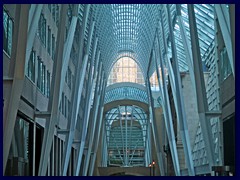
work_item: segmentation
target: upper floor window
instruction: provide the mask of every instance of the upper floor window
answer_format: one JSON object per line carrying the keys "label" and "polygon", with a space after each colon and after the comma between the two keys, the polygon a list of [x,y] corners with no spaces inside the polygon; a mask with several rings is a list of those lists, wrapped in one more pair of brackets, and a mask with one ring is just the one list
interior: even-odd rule
{"label": "upper floor window", "polygon": [[72,78],[72,73],[70,68],[68,66],[67,77],[67,83],[70,89],[71,89],[71,86],[72,82],[71,84]]}
{"label": "upper floor window", "polygon": [[115,63],[110,73],[108,80],[108,85],[121,82],[129,82],[138,83],[144,85],[144,79],[141,70],[137,64],[132,58],[128,57],[122,57]]}
{"label": "upper floor window", "polygon": [[38,57],[38,75],[37,86],[44,95],[45,93],[45,80],[46,82],[45,77],[45,73],[46,69],[45,66],[41,60],[42,59]]}
{"label": "upper floor window", "polygon": [[30,58],[28,62],[28,68],[27,75],[34,83],[35,81],[35,64],[36,56],[36,52],[32,50],[30,56]]}
{"label": "upper floor window", "polygon": [[55,38],[53,34],[52,36],[52,60],[54,60],[55,50]]}
{"label": "upper floor window", "polygon": [[45,19],[43,14],[41,14],[39,21],[38,27],[39,29],[39,35],[40,39],[46,48],[46,19]]}
{"label": "upper floor window", "polygon": [[50,56],[51,54],[51,30],[49,26],[48,27],[48,35],[47,46],[47,50]]}
{"label": "upper floor window", "polygon": [[47,80],[46,85],[46,94],[48,98],[50,95],[50,73],[51,72],[47,71],[47,77],[46,82]]}
{"label": "upper floor window", "polygon": [[52,13],[52,17],[54,21],[55,21],[57,26],[58,26],[59,22],[59,15],[60,17],[59,10],[59,5],[57,4],[52,4],[48,7],[50,8],[50,12]]}
{"label": "upper floor window", "polygon": [[230,63],[227,52],[226,47],[224,47],[222,51],[220,53],[220,60],[221,76],[221,82],[225,80],[232,72],[231,66]]}
{"label": "upper floor window", "polygon": [[11,55],[12,46],[13,26],[13,21],[11,17],[9,15],[5,9],[4,8],[3,15],[3,25],[4,29],[3,36],[3,49],[10,57]]}

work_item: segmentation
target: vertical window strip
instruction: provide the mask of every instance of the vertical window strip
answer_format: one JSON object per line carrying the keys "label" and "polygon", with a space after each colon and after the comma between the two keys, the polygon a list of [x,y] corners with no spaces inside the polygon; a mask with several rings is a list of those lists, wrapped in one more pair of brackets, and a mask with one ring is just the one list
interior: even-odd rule
{"label": "vertical window strip", "polygon": [[220,53],[221,61],[221,76],[220,78],[222,83],[232,72],[231,67],[227,52],[227,51],[225,46]]}
{"label": "vertical window strip", "polygon": [[41,59],[38,55],[38,73],[37,86],[42,93],[45,94],[45,86],[46,80],[45,73],[46,69],[45,66],[41,60]]}
{"label": "vertical window strip", "polygon": [[34,50],[32,50],[31,53],[30,58],[28,62],[28,68],[27,75],[30,79],[31,81],[35,82],[35,60],[36,54]]}
{"label": "vertical window strip", "polygon": [[59,23],[59,18],[60,14],[59,9],[59,5],[57,3],[56,8],[56,23],[57,27]]}
{"label": "vertical window strip", "polygon": [[52,36],[52,60],[54,60],[55,52],[55,38],[53,34]]}
{"label": "vertical window strip", "polygon": [[11,56],[12,44],[13,28],[13,21],[9,15],[4,8],[3,15],[3,26],[4,30],[3,47],[4,51],[10,56]]}
{"label": "vertical window strip", "polygon": [[37,82],[37,86],[40,90],[41,75],[41,60],[39,56],[38,57],[38,73]]}
{"label": "vertical window strip", "polygon": [[48,40],[48,41],[47,45],[48,43],[47,50],[50,56],[51,54],[51,30],[49,26],[48,27],[48,38],[47,36]]}
{"label": "vertical window strip", "polygon": [[43,22],[43,28],[42,26],[43,30],[42,29],[43,33],[43,38],[42,36],[43,40],[43,43],[46,48],[46,20],[44,17]]}
{"label": "vertical window strip", "polygon": [[61,100],[62,104],[62,113],[64,116],[64,93],[62,93],[62,102]]}
{"label": "vertical window strip", "polygon": [[64,103],[65,101],[64,109],[65,113],[64,114],[67,119],[67,109],[68,101],[66,96],[65,95],[65,99]]}
{"label": "vertical window strip", "polygon": [[45,94],[45,80],[46,82],[45,77],[45,69],[46,69],[44,64],[42,62],[41,65],[41,77],[42,75],[41,80],[41,88],[40,88],[42,93]]}
{"label": "vertical window strip", "polygon": [[70,119],[70,118],[71,106],[70,108],[71,105],[69,99],[68,101],[68,119]]}
{"label": "vertical window strip", "polygon": [[67,83],[70,90],[71,88],[71,78],[72,74],[70,68],[68,66],[67,79]]}
{"label": "vertical window strip", "polygon": [[51,72],[47,71],[47,81],[46,94],[48,98],[50,95],[50,73]]}

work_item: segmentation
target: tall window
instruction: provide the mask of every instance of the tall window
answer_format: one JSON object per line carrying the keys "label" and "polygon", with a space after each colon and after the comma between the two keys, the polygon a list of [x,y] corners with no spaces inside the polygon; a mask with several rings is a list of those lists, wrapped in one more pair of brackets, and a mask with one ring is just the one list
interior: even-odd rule
{"label": "tall window", "polygon": [[53,34],[52,36],[52,58],[54,61],[55,49],[55,38]]}
{"label": "tall window", "polygon": [[221,81],[224,81],[232,72],[231,66],[230,63],[227,52],[226,47],[224,47],[222,51],[220,53],[221,59],[220,57],[221,63]]}
{"label": "tall window", "polygon": [[3,50],[10,56],[11,56],[12,44],[13,28],[13,21],[4,8],[3,15],[3,25],[4,29],[3,36]]}
{"label": "tall window", "polygon": [[68,18],[68,28],[70,26],[72,18],[73,6],[74,5],[69,4],[68,9],[68,14],[67,12]]}
{"label": "tall window", "polygon": [[71,79],[72,73],[70,68],[68,66],[67,79],[67,83],[70,89],[71,89],[71,82],[72,80]]}
{"label": "tall window", "polygon": [[46,19],[45,19],[43,14],[41,14],[39,21],[39,26],[38,24],[39,28],[38,26],[39,30],[39,35],[40,39],[46,48]]}
{"label": "tall window", "polygon": [[57,4],[52,4],[51,7],[51,11],[53,19],[56,23],[57,27],[58,26],[59,20],[59,5]]}
{"label": "tall window", "polygon": [[42,64],[41,66],[42,63],[40,57],[38,57],[38,67],[37,65],[38,69],[38,73],[37,82],[37,86],[40,90],[41,78],[41,68]]}
{"label": "tall window", "polygon": [[68,99],[68,119],[70,119],[70,115],[71,109],[70,101]]}
{"label": "tall window", "polygon": [[43,93],[44,95],[45,93],[45,87],[46,81],[45,83],[46,79],[45,74],[46,69],[45,65],[42,64],[42,70],[41,74],[42,78],[41,85],[41,90]]}
{"label": "tall window", "polygon": [[122,57],[115,63],[110,73],[108,80],[108,85],[121,82],[129,82],[138,83],[144,85],[144,81],[142,73],[136,62],[131,58],[129,57]]}
{"label": "tall window", "polygon": [[65,95],[65,99],[64,103],[65,101],[64,108],[64,115],[67,119],[67,109],[68,101],[66,96]]}
{"label": "tall window", "polygon": [[50,95],[50,74],[47,70],[47,76],[46,89],[46,94],[48,98]]}
{"label": "tall window", "polygon": [[50,56],[51,54],[51,30],[49,26],[48,27],[48,37],[47,46],[47,50]]}
{"label": "tall window", "polygon": [[30,58],[28,62],[28,68],[27,75],[34,83],[35,81],[35,66],[36,52],[32,50],[30,56]]}
{"label": "tall window", "polygon": [[56,23],[57,27],[59,23],[59,18],[60,14],[59,9],[59,5],[57,3],[56,8]]}
{"label": "tall window", "polygon": [[48,8],[51,13],[51,4],[48,4]]}
{"label": "tall window", "polygon": [[38,75],[37,86],[44,95],[45,93],[45,66],[41,60],[42,59],[38,57]]}
{"label": "tall window", "polygon": [[64,97],[64,93],[62,93],[62,101],[61,99],[62,105],[61,103],[62,106],[61,111],[64,116],[64,103],[65,105],[64,100],[65,100]]}

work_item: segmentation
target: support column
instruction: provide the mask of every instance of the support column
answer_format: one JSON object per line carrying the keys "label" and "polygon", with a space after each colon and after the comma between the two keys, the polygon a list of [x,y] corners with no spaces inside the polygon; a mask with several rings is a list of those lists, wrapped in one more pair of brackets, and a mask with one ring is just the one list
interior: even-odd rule
{"label": "support column", "polygon": [[176,10],[177,14],[178,24],[180,28],[180,31],[182,40],[187,62],[190,76],[193,88],[194,93],[196,98],[196,87],[194,81],[194,75],[193,64],[193,60],[191,51],[190,42],[187,36],[185,26],[183,23],[183,20],[181,14],[181,6],[180,4],[176,4]]}
{"label": "support column", "polygon": [[11,61],[11,65],[13,65],[13,70],[9,74],[11,78],[13,78],[11,91],[10,94],[10,98],[8,102],[5,107],[7,112],[3,122],[3,142],[4,146],[3,147],[3,174],[6,168],[10,147],[13,134],[14,130],[15,122],[19,105],[21,95],[23,87],[25,75],[26,55],[27,40],[28,34],[27,35],[28,25],[28,21],[29,5],[24,5],[16,4],[16,12],[14,28],[13,41],[13,45]]}
{"label": "support column", "polygon": [[41,4],[31,4],[30,10],[29,11],[28,32],[27,36],[28,36],[27,42],[26,55],[26,59],[25,64],[26,62],[25,69],[25,74],[27,71],[27,64],[30,57],[31,52],[33,45],[37,30],[38,30],[38,24],[42,10],[43,9],[45,5]]}
{"label": "support column", "polygon": [[[165,67],[163,65],[163,59],[162,55],[168,62],[167,58],[167,54],[166,41],[163,23],[163,16],[161,11],[161,15],[162,33],[162,38],[164,42],[163,44],[164,46],[164,54],[163,56],[161,52],[161,46],[159,38],[158,39],[159,50],[160,52],[159,58],[161,70],[163,86],[162,89],[162,93],[163,97],[162,98],[165,108],[162,109],[165,111],[164,116],[165,125],[168,138],[173,162],[175,174],[178,176],[180,176],[180,168],[179,163],[177,150],[176,145],[175,135],[173,127],[171,110],[170,105],[167,87],[166,79],[165,74],[165,70],[164,72]],[[159,88],[161,89],[161,85]]]}
{"label": "support column", "polygon": [[[80,47],[78,55],[77,68],[75,69],[80,69],[80,71],[76,71],[76,73],[73,93],[71,98],[72,106],[70,114],[70,118],[68,119],[68,123],[67,128],[69,129],[69,133],[67,134],[66,135],[65,145],[63,154],[62,169],[62,176],[66,176],[68,164],[69,164],[69,160],[71,152],[71,149],[75,133],[76,126],[77,122],[77,117],[81,100],[81,96],[83,88],[84,81],[88,59],[88,55],[85,55],[83,59],[83,63],[81,60],[82,54],[83,56],[83,50],[80,48],[83,48],[83,43],[84,37],[80,41]],[[88,16],[89,12],[89,7],[86,7],[84,14],[83,26],[80,33],[80,37],[83,37],[85,31]],[[78,14],[79,13],[76,13],[76,19]],[[71,22],[72,24],[73,22],[73,18]],[[75,10],[75,12],[78,12],[76,9]],[[77,10],[78,10],[78,6],[77,5]]]}
{"label": "support column", "polygon": [[157,130],[156,119],[154,109],[154,104],[152,98],[152,94],[149,80],[149,76],[147,76],[147,83],[146,81],[147,86],[147,90],[149,98],[149,110],[151,115],[152,113],[152,121],[151,126],[152,124],[152,130],[155,146],[157,154],[159,169],[160,167],[160,172],[162,176],[165,176],[165,174],[163,162],[161,156],[162,158],[162,154],[160,148],[161,150],[160,146],[161,147],[159,143],[160,142],[159,137],[158,131]]}
{"label": "support column", "polygon": [[121,132],[122,146],[123,160],[125,166],[126,164],[125,165],[126,162],[126,154],[124,152],[124,143],[123,130],[122,123],[123,119],[122,121],[122,116],[120,111],[120,107],[118,105],[118,110],[119,114],[118,112],[119,118],[119,120]]}
{"label": "support column", "polygon": [[[92,58],[90,64],[89,70],[90,74],[88,77],[87,90],[86,99],[86,103],[84,111],[83,125],[81,137],[80,147],[77,153],[77,157],[78,161],[76,168],[76,176],[79,174],[82,158],[84,148],[86,140],[86,138],[88,127],[89,121],[89,117],[91,106],[93,91],[93,84],[92,79],[93,75],[92,71],[93,65],[93,59],[95,58]],[[91,30],[89,35],[88,37],[88,41],[87,50],[91,49],[90,48],[90,45],[92,40],[92,36],[95,22],[94,24],[94,21],[91,26]]]}
{"label": "support column", "polygon": [[[92,159],[90,164],[89,175],[92,176],[93,174],[94,167],[96,159],[96,156],[98,148],[99,141],[101,130],[101,128],[103,120],[103,115],[104,105],[103,107],[105,94],[106,86],[106,84],[107,82],[105,78],[103,85],[103,88],[100,94],[101,98],[98,109],[97,113],[98,115],[98,124],[95,135],[94,136],[95,142],[94,140],[93,150]],[[102,73],[101,79],[103,79],[103,75]]]}
{"label": "support column", "polygon": [[[190,176],[194,176],[195,175],[193,163],[191,146],[189,137],[187,124],[186,119],[186,114],[185,109],[183,96],[182,92],[182,88],[180,76],[179,67],[177,56],[176,46],[175,44],[173,30],[172,23],[171,25],[170,12],[169,5],[167,5],[168,20],[169,28],[169,34],[171,42],[172,55],[173,61],[173,70],[174,74],[168,74],[173,78],[169,80],[172,85],[174,83],[171,81],[175,81],[175,88],[177,89],[172,88],[173,95],[175,104],[175,108],[177,112],[177,117],[180,128],[181,138],[183,142],[184,152],[186,162],[188,169],[189,174]],[[172,64],[168,61],[169,67]]]}
{"label": "support column", "polygon": [[[97,107],[99,106],[100,96],[98,94],[100,91],[100,87],[102,87],[102,84],[100,84],[100,77],[101,77],[100,75],[97,79],[97,83],[96,83],[94,99],[93,107],[92,112],[93,116],[92,121],[92,126],[89,133],[90,133],[89,143],[88,146],[88,150],[86,158],[84,164],[83,172],[83,176],[86,176],[87,174],[88,169],[89,165],[90,158],[92,150],[93,140],[96,126],[97,114]],[[102,68],[99,63],[99,67],[98,72],[101,72]]]}
{"label": "support column", "polygon": [[[66,72],[63,75],[62,68],[63,64],[65,64],[63,59],[64,55],[63,50],[64,52],[64,45],[65,25],[67,13],[67,5],[62,5],[61,10],[61,14],[60,23],[58,31],[57,46],[56,53],[53,70],[53,74],[51,88],[49,101],[48,106],[48,112],[51,112],[50,117],[46,117],[46,125],[44,131],[44,135],[42,145],[40,161],[38,176],[44,176],[46,175],[47,167],[47,163],[50,152],[52,145],[52,141],[54,136],[54,132],[55,126],[58,122],[58,113],[59,109],[60,99],[62,92],[63,86],[63,82],[61,81],[64,81]],[[65,61],[69,61],[66,58]]]}
{"label": "support column", "polygon": [[[233,50],[231,34],[230,21],[228,10],[226,6],[226,4],[216,4],[214,5],[216,13],[216,14],[218,18],[219,23],[223,38],[225,46],[226,46],[227,52],[231,67],[233,73],[233,77],[235,77],[235,59],[233,59]],[[232,16],[231,14],[231,18],[232,20]],[[235,17],[235,14],[234,15]],[[234,30],[233,31],[234,33]]]}
{"label": "support column", "polygon": [[211,128],[210,120],[206,116],[206,112],[208,112],[208,106],[207,102],[205,85],[202,67],[202,62],[200,52],[196,22],[194,10],[194,5],[190,4],[192,5],[188,5],[189,23],[190,28],[190,32],[192,47],[192,54],[194,61],[193,60],[194,72],[197,98],[197,105],[201,127],[202,132],[205,145],[206,153],[207,151],[207,156],[209,163],[209,169],[211,172],[211,167],[215,164],[214,157],[214,147]]}

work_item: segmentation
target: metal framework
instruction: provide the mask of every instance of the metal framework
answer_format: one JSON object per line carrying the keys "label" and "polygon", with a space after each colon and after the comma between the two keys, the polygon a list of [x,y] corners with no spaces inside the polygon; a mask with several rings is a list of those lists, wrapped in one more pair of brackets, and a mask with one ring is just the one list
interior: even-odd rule
{"label": "metal framework", "polygon": [[139,107],[135,106],[120,106],[115,108],[114,108],[107,112],[105,116],[106,141],[107,151],[108,157],[106,158],[108,166],[122,166],[126,167],[133,166],[145,166],[146,162],[145,157],[144,158],[145,152],[146,142],[148,141],[147,136],[147,125],[148,117],[146,113]]}
{"label": "metal framework", "polygon": [[[216,33],[214,23],[214,17],[218,19],[232,72],[235,79],[235,41],[233,37],[235,32],[233,23],[234,15],[229,13],[229,7],[221,4],[216,5],[198,4],[193,5],[177,4],[166,5],[160,4],[76,4],[72,5],[62,4],[60,8],[60,16],[57,33],[55,58],[53,63],[53,67],[49,100],[46,111],[39,111],[35,108],[34,117],[44,118],[45,126],[39,165],[38,175],[44,176],[50,169],[50,157],[55,153],[54,136],[63,136],[64,142],[60,142],[60,163],[58,171],[59,175],[66,176],[70,165],[74,163],[72,175],[93,175],[99,144],[102,143],[102,159],[101,166],[147,166],[152,159],[152,148],[154,143],[157,154],[157,160],[161,175],[166,175],[166,168],[163,162],[164,157],[161,149],[164,144],[160,144],[157,120],[154,109],[153,98],[149,80],[152,74],[156,72],[158,79],[159,89],[157,98],[163,110],[164,124],[176,176],[185,174],[192,175],[211,172],[211,167],[222,163],[221,153],[215,151],[217,146],[215,142],[219,132],[212,132],[212,124],[218,124],[210,118],[217,118],[222,114],[217,105],[209,107],[211,101],[207,93],[211,90],[205,84],[203,74],[210,67],[209,71],[212,76],[214,87],[219,87],[216,76],[215,65],[208,65],[216,59],[207,58],[210,53],[214,54],[215,40]],[[13,51],[11,59],[9,76],[3,78],[5,84],[10,81],[11,90],[10,99],[4,107],[4,135],[3,139],[4,149],[3,170],[5,171],[11,143],[8,139],[12,137],[16,117],[27,69],[27,64],[37,31],[37,23],[46,5],[17,5],[16,11],[14,31]],[[196,136],[201,132],[207,161],[194,168],[194,161],[197,159],[190,144],[180,74],[182,72],[189,72],[198,111],[199,120],[201,128]],[[142,71],[145,82],[145,86],[135,83],[124,82],[107,86],[107,80],[112,67],[119,58],[126,56],[134,58]],[[76,45],[78,49],[73,59],[76,71],[71,92],[70,110],[65,129],[60,127],[60,122],[59,109],[65,84],[64,80],[67,72],[73,49]],[[176,114],[184,149],[184,156],[188,171],[180,169],[180,164],[174,130],[168,91],[168,86],[171,86]],[[118,105],[105,112],[103,107],[119,100],[124,101],[132,100],[145,104],[149,109],[143,109],[136,105]],[[76,151],[74,162],[70,163],[71,152],[73,145]],[[71,14],[71,19],[67,24],[67,18]],[[151,132],[153,136],[153,144],[151,140]]]}
{"label": "metal framework", "polygon": [[117,83],[113,85],[107,87],[106,93],[104,101],[105,104],[108,103],[119,100],[129,100],[127,99],[139,101],[144,103],[148,104],[148,99],[146,91],[146,87],[143,86],[138,84],[132,83]]}

